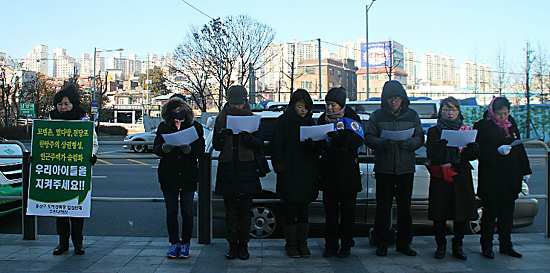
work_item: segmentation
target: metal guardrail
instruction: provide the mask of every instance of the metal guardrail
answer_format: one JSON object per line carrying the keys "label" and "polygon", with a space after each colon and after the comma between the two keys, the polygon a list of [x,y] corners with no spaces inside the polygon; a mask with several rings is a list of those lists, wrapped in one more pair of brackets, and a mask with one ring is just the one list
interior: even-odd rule
{"label": "metal guardrail", "polygon": [[[217,156],[212,156],[212,148],[199,159],[198,211],[198,243],[203,244],[210,244],[212,240],[212,205],[211,164],[212,160],[217,160]],[[22,219],[23,231],[23,239],[30,240],[36,239],[37,235],[37,216],[27,216],[26,211],[28,195],[30,159],[30,153],[25,150],[25,146],[20,141],[0,141],[0,144],[16,144],[20,146],[24,152],[22,156],[18,155],[12,156],[8,155],[0,157],[5,158],[23,158],[23,196],[8,196],[0,197],[0,199],[15,199],[23,201]],[[550,162],[550,152],[548,147],[543,141],[532,141],[524,144],[527,146],[542,146],[545,150],[545,155],[533,155],[528,157],[533,158],[544,158],[546,162],[545,175],[546,175],[547,189],[546,195],[530,195],[526,198],[546,199],[546,237],[549,237],[550,231],[550,205],[548,201],[548,193]],[[142,198],[120,197],[92,197],[92,201],[107,202],[164,202],[164,198]],[[99,141],[99,145],[153,145],[153,142],[139,141]],[[153,155],[127,156],[104,156],[100,154],[97,159],[159,159],[160,157]],[[374,155],[359,155],[359,162],[364,163],[374,163]],[[277,199],[254,199],[263,203],[278,203],[282,201]],[[427,158],[418,156],[416,159],[416,164],[424,164]]]}

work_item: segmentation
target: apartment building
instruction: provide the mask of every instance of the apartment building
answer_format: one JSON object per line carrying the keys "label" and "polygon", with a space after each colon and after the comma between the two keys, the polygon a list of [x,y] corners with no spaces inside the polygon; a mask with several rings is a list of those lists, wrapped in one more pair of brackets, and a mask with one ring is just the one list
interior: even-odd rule
{"label": "apartment building", "polygon": [[36,45],[36,47],[27,53],[27,58],[25,62],[23,67],[25,70],[34,71],[38,73],[41,73],[45,75],[50,75],[48,73],[49,61],[48,59],[49,55],[48,50],[48,46],[41,44],[40,45]]}
{"label": "apartment building", "polygon": [[75,69],[76,63],[75,58],[71,57],[67,55],[67,50],[63,48],[55,48],[53,52],[54,53],[53,68],[53,77],[58,78],[68,78],[72,77],[75,73]]}

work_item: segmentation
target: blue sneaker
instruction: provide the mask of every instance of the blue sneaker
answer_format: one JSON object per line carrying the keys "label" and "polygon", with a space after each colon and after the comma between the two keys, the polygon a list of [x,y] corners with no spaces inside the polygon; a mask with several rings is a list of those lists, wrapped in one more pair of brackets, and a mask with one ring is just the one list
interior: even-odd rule
{"label": "blue sneaker", "polygon": [[181,245],[180,243],[176,243],[171,246],[166,256],[167,256],[167,258],[171,259],[175,258],[179,255],[180,251]]}
{"label": "blue sneaker", "polygon": [[190,247],[189,243],[186,243],[181,245],[181,249],[178,257],[182,259],[189,258],[190,254],[189,253],[190,251],[189,247]]}

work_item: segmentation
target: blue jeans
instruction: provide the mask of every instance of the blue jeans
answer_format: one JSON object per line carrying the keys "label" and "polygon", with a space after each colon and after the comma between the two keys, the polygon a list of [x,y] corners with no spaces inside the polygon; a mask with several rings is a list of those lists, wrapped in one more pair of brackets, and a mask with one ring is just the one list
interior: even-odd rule
{"label": "blue jeans", "polygon": [[[180,242],[183,244],[189,243],[192,235],[193,223],[192,207],[193,203],[194,191],[181,191],[177,192],[169,191],[163,191],[166,207],[166,220],[169,237],[169,243],[174,244]],[[180,198],[179,205],[181,209],[182,221],[182,230],[181,241],[178,232],[178,197]]]}

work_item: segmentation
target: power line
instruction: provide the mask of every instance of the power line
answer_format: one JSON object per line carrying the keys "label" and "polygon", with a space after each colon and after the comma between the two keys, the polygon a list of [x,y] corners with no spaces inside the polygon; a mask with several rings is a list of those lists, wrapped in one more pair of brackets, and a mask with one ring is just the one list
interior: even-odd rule
{"label": "power line", "polygon": [[204,12],[192,5],[186,1],[184,0],[180,0],[183,2],[188,5],[194,9],[207,17],[212,20],[213,20],[215,19]]}

